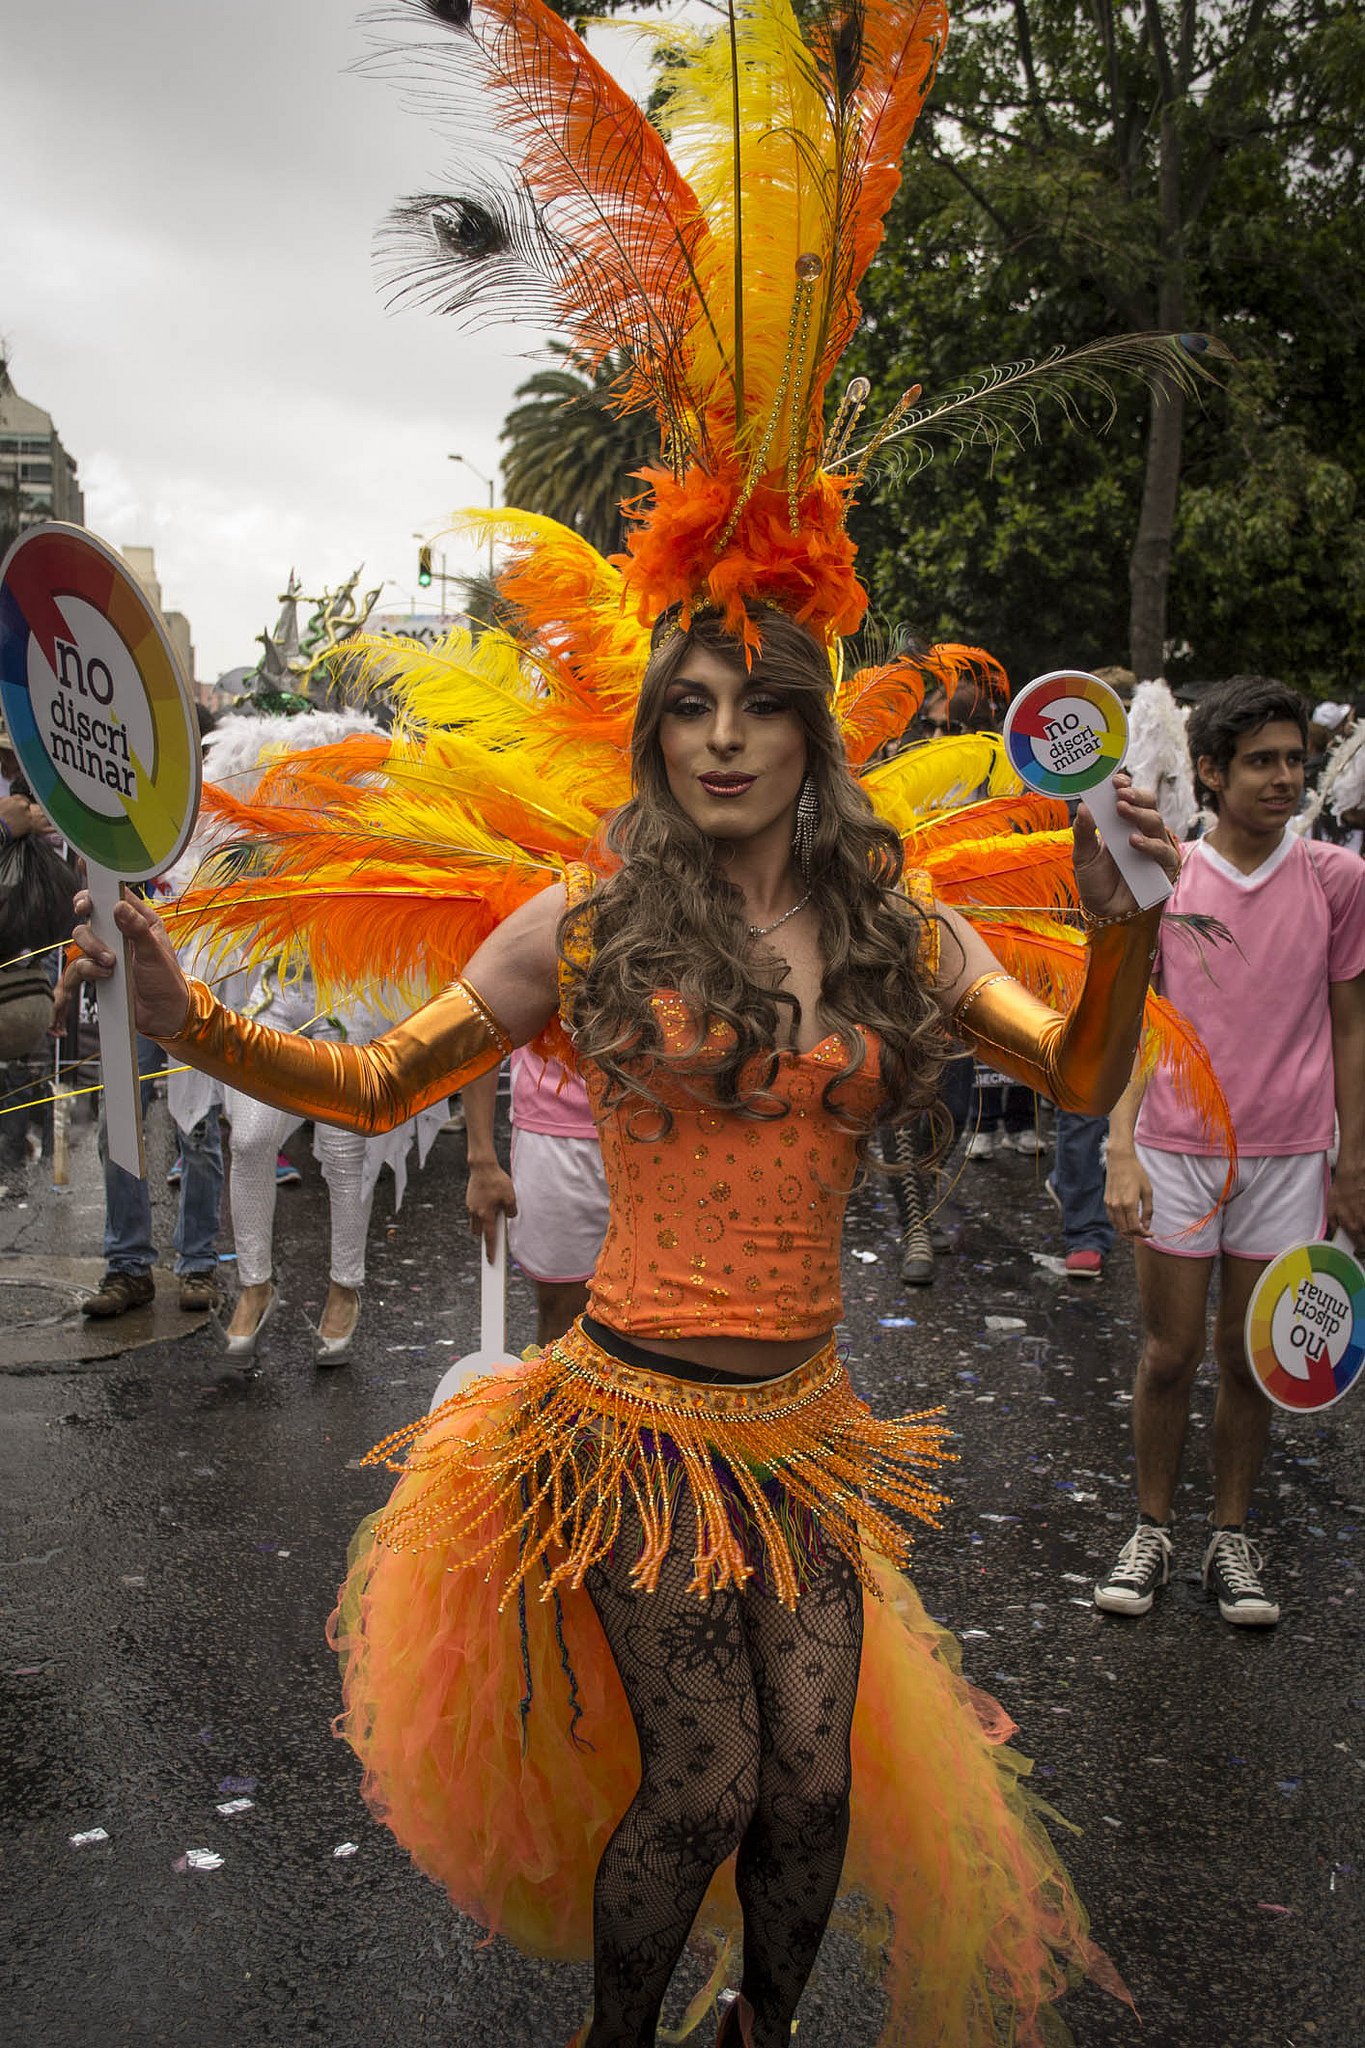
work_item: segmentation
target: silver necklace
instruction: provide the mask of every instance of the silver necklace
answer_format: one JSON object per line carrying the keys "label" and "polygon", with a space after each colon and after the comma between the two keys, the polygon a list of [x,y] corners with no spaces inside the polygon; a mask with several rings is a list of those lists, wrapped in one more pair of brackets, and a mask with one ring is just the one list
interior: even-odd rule
{"label": "silver necklace", "polygon": [[767,936],[805,908],[811,899],[811,892],[807,891],[805,895],[785,913],[770,925],[763,927],[749,926],[749,934],[754,937]]}

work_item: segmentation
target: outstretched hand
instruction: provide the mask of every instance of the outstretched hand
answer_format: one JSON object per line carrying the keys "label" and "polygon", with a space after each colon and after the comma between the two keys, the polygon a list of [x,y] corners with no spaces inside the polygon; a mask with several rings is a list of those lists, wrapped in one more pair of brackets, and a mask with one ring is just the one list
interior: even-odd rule
{"label": "outstretched hand", "polygon": [[[140,1034],[157,1041],[175,1038],[185,1021],[189,1005],[189,987],[162,921],[146,901],[126,892],[114,910],[114,921],[129,942],[129,967],[136,1028]],[[115,971],[115,957],[91,929],[92,900],[88,891],[79,892],[74,905],[78,923],[72,937],[81,957],[71,964],[77,979],[99,982],[109,979]]]}
{"label": "outstretched hand", "polygon": [[[1078,808],[1073,828],[1073,866],[1082,905],[1091,916],[1098,918],[1121,916],[1138,908],[1135,897],[1100,838],[1091,812],[1083,802]],[[1172,884],[1178,879],[1181,855],[1167,832],[1152,792],[1133,788],[1129,775],[1120,770],[1113,778],[1118,812],[1121,822],[1130,827],[1129,844],[1157,861]]]}

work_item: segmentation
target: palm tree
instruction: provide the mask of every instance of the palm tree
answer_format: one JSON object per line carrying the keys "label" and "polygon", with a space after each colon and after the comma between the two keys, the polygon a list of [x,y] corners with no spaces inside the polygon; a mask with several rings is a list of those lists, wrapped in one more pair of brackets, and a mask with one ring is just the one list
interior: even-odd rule
{"label": "palm tree", "polygon": [[503,597],[497,578],[485,569],[453,578],[460,591],[462,608],[467,623],[476,637],[490,626],[514,632],[518,631],[518,615]]}
{"label": "palm tree", "polygon": [[553,518],[574,529],[605,555],[621,549],[624,528],[619,501],[640,491],[631,474],[659,455],[659,431],[651,412],[637,412],[623,416],[615,409],[614,394],[629,371],[624,356],[609,352],[595,369],[587,359],[563,343],[551,343],[563,366],[533,373],[514,393],[519,402],[507,417],[500,437],[507,451],[502,466],[506,504]]}

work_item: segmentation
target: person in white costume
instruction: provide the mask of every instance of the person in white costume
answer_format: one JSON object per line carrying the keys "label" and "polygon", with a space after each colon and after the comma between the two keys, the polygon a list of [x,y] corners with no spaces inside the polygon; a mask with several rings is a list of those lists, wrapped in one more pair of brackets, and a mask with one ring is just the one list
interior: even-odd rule
{"label": "person in white costume", "polygon": [[[314,1341],[319,1364],[339,1364],[349,1353],[358,1327],[368,1225],[378,1177],[386,1164],[394,1172],[396,1209],[403,1198],[409,1150],[416,1139],[420,1164],[448,1114],[448,1105],[439,1102],[391,1132],[367,1139],[329,1126],[315,1126],[314,1149],[328,1187],[331,1234],[328,1293]],[[273,1243],[279,1149],[301,1122],[228,1088],[222,1102],[232,1130],[229,1197],[240,1290],[226,1333],[229,1355],[242,1359],[254,1356],[261,1334],[281,1300],[274,1280]],[[333,744],[354,733],[380,730],[365,714],[312,712],[293,716],[233,716],[222,721],[206,749],[203,777],[241,799],[250,798],[267,757],[277,749],[297,750]],[[386,1030],[392,1020],[382,1012],[382,991],[321,1016],[311,976],[284,979],[272,965],[248,986],[236,976],[224,995],[260,1021],[320,1038],[362,1044]],[[187,1115],[214,1084],[195,1072],[174,1077],[173,1115],[186,1127],[177,1100]],[[196,842],[199,858],[212,842],[207,833]]]}

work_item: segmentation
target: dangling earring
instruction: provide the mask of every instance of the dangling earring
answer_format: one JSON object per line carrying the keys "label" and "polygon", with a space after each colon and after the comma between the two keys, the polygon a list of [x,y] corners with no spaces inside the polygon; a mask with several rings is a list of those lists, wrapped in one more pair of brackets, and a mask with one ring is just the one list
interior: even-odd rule
{"label": "dangling earring", "polygon": [[814,777],[808,774],[803,783],[797,805],[795,829],[792,845],[798,865],[804,875],[809,876],[816,832],[820,817],[820,807]]}

